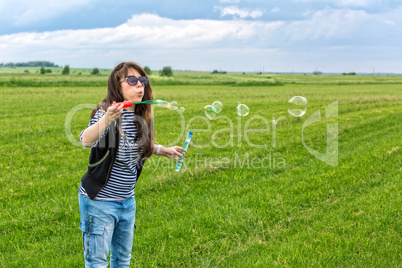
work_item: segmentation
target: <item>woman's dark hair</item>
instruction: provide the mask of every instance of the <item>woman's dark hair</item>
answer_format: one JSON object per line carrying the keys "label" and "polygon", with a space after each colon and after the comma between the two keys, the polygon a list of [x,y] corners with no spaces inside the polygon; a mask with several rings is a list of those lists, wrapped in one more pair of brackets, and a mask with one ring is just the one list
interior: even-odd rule
{"label": "woman's dark hair", "polygon": [[[142,76],[147,76],[146,72],[137,64],[133,62],[122,62],[115,67],[111,73],[108,80],[108,89],[106,98],[92,111],[91,117],[92,119],[98,109],[102,109],[106,110],[113,102],[123,102],[124,99],[121,88],[121,82],[127,75],[129,70],[134,69]],[[135,114],[134,121],[137,131],[137,135],[136,140],[139,147],[142,147],[143,156],[150,157],[153,151],[154,137],[154,130],[151,106],[148,104],[135,104]],[[151,84],[149,83],[144,89],[144,95],[142,100],[144,101],[153,99]],[[117,121],[120,130],[121,128],[121,117]]]}

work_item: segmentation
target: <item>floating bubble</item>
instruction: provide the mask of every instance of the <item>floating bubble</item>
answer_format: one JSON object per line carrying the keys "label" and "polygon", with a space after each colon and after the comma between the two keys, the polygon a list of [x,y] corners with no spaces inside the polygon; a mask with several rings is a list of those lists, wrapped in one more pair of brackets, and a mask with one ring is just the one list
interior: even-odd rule
{"label": "floating bubble", "polygon": [[174,110],[175,110],[179,108],[179,106],[177,102],[176,101],[172,101],[171,104],[171,108],[169,109]]}
{"label": "floating bubble", "polygon": [[184,107],[180,107],[179,110],[180,112],[184,112],[185,110],[185,108]]}
{"label": "floating bubble", "polygon": [[215,118],[216,116],[216,109],[211,105],[206,105],[204,108],[205,115],[206,115],[209,120],[211,120]]}
{"label": "floating bubble", "polygon": [[246,116],[248,115],[250,110],[249,109],[245,104],[239,104],[236,109],[237,114],[240,116]]}
{"label": "floating bubble", "polygon": [[289,105],[288,111],[292,116],[299,117],[303,116],[306,113],[307,109],[307,99],[301,96],[294,96],[288,101]]}
{"label": "floating bubble", "polygon": [[217,113],[221,112],[223,105],[220,101],[216,101],[212,103],[212,106],[215,108],[216,112]]}

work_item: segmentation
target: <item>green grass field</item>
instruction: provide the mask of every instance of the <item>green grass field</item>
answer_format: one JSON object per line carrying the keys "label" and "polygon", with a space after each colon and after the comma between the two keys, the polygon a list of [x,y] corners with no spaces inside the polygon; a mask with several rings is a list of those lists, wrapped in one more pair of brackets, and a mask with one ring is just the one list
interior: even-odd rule
{"label": "green grass field", "polygon": [[[165,145],[182,145],[187,131],[192,130],[194,135],[181,172],[174,172],[175,160],[154,156],[148,160],[136,188],[137,208],[132,267],[400,267],[402,260],[401,175],[402,149],[402,76],[341,76],[228,74],[224,75],[182,72],[169,79],[151,75],[155,97],[177,102],[186,109],[184,114],[154,106],[156,142]],[[84,267],[77,194],[81,176],[86,172],[89,150],[76,146],[79,134],[89,123],[91,108],[105,97],[107,74],[92,77],[88,74],[63,76],[59,74],[40,75],[32,73],[26,74],[0,73],[1,118],[0,205],[0,267]],[[318,159],[306,150],[306,146],[324,154],[327,147],[327,128],[337,124],[338,147],[337,166],[332,166]],[[287,101],[298,94],[308,99],[307,113],[301,119],[289,115]],[[224,105],[216,120],[208,121],[204,115],[203,107],[219,99]],[[237,117],[236,106],[243,102],[251,109],[247,117]],[[319,110],[322,120],[303,129],[303,124]],[[328,119],[325,107],[337,102],[338,114]]]}

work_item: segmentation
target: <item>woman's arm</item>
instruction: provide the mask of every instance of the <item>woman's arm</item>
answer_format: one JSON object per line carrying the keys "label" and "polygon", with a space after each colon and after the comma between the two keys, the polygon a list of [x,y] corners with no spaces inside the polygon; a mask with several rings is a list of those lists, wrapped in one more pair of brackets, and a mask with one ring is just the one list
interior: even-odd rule
{"label": "woman's arm", "polygon": [[[182,147],[177,146],[169,147],[166,148],[161,145],[155,145],[154,143],[154,147],[153,154],[160,155],[170,158],[173,158],[177,160],[180,158],[178,157],[184,156],[180,153],[182,152]],[[158,146],[159,148],[159,153],[158,150]]]}
{"label": "woman's arm", "polygon": [[84,131],[81,137],[81,142],[83,146],[87,147],[91,147],[99,138],[105,131],[112,122],[114,121],[122,114],[123,110],[123,104],[118,105],[114,102],[113,101],[113,105],[108,108],[106,114],[97,122],[91,126],[84,130]]}

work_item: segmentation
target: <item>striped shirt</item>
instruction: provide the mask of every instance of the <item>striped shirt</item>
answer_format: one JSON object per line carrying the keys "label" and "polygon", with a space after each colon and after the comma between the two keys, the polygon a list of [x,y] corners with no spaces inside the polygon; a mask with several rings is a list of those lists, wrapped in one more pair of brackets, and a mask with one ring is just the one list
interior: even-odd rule
{"label": "striped shirt", "polygon": [[[121,118],[122,125],[121,127],[123,134],[120,135],[120,140],[118,149],[116,159],[112,167],[111,174],[105,187],[100,192],[94,200],[120,202],[125,200],[134,196],[134,191],[137,178],[137,171],[136,167],[141,153],[135,140],[137,132],[134,122],[134,111],[128,111],[124,109]],[[106,112],[99,109],[91,120],[88,126],[88,128],[100,120]],[[103,136],[107,134],[110,128],[110,125],[97,141],[92,146],[92,147],[96,146]],[[87,197],[88,196],[84,188],[80,184],[79,193]],[[84,131],[82,131],[80,137],[82,140],[82,135]]]}

